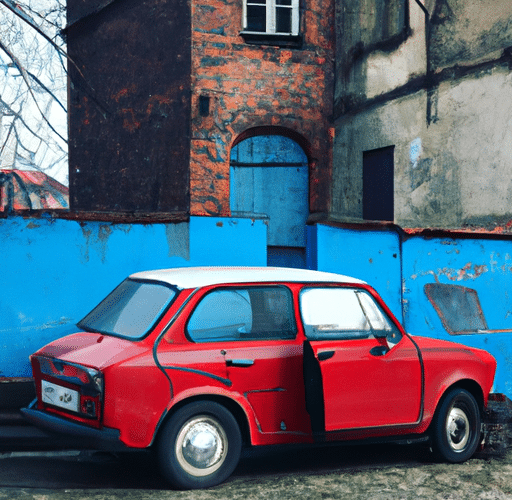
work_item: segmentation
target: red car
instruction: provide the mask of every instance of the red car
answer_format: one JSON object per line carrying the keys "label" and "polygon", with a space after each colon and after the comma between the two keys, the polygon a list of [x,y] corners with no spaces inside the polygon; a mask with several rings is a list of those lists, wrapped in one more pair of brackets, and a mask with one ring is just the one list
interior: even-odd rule
{"label": "red car", "polygon": [[305,270],[269,268],[185,268],[137,273],[126,279],[77,325],[82,332],[62,338],[40,349],[31,358],[38,399],[24,413],[29,420],[44,428],[83,437],[89,446],[114,449],[155,448],[163,475],[177,488],[209,487],[227,479],[238,463],[242,446],[353,440],[431,438],[433,450],[444,460],[458,463],[471,457],[480,443],[481,420],[493,382],[497,362],[488,352],[445,341],[409,336],[373,289],[361,281],[341,275]]}

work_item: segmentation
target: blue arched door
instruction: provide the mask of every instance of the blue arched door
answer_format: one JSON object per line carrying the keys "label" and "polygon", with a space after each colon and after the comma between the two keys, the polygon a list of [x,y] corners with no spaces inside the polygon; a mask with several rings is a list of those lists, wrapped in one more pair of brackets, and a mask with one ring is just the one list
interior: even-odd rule
{"label": "blue arched door", "polygon": [[276,135],[261,135],[248,138],[237,144],[231,151],[230,186],[230,208],[233,215],[251,216],[263,216],[268,218],[268,265],[291,267],[306,267],[305,256],[305,226],[309,213],[309,191],[308,160],[303,150],[298,143],[287,137]]}

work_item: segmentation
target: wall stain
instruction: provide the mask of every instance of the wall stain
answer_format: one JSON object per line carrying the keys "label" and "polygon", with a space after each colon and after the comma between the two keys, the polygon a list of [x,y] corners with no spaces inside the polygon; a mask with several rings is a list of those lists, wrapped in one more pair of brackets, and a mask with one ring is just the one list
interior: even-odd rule
{"label": "wall stain", "polygon": [[165,227],[166,235],[168,246],[168,257],[180,257],[188,261],[190,260],[190,229],[188,223],[182,223],[178,224],[166,224]]}
{"label": "wall stain", "polygon": [[93,228],[91,228],[81,224],[82,233],[86,243],[80,247],[82,259],[81,260],[83,264],[90,261],[90,251],[91,247],[96,247],[102,263],[105,263],[108,247],[108,240],[113,231],[110,225],[104,224],[100,224],[97,231],[98,231],[96,236],[93,235]]}
{"label": "wall stain", "polygon": [[80,224],[83,236],[85,240],[85,244],[80,247],[81,259],[82,263],[86,263],[89,262],[89,255],[90,241],[92,233],[92,230],[89,228],[84,224]]}

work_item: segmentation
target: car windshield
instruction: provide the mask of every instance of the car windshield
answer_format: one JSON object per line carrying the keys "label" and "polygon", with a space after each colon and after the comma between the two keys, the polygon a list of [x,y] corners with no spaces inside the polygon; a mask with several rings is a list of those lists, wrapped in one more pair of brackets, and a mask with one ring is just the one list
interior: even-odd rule
{"label": "car windshield", "polygon": [[137,281],[130,279],[126,279],[83,319],[78,323],[78,327],[86,331],[100,333],[134,339],[140,339],[146,335],[167,308],[176,295],[177,291],[166,284],[158,282]]}

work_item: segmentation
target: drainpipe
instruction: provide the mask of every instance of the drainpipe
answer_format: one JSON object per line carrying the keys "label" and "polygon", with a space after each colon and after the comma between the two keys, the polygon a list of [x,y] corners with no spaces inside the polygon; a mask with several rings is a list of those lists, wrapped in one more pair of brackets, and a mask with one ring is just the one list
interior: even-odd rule
{"label": "drainpipe", "polygon": [[427,126],[437,121],[437,117],[433,117],[432,109],[432,105],[434,94],[433,74],[431,65],[430,48],[430,16],[428,11],[421,0],[415,0],[416,2],[423,12],[425,17],[425,32],[426,54],[426,76],[425,85],[427,93],[427,105],[426,114]]}

